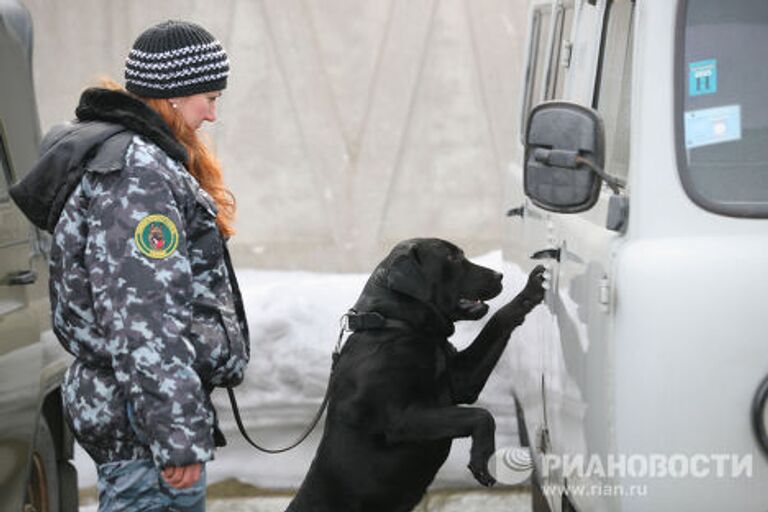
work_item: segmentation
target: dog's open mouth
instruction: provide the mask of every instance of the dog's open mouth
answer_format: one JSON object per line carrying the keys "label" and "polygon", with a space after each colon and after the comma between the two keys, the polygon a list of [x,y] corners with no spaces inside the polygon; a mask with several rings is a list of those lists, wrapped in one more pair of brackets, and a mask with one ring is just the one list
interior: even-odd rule
{"label": "dog's open mouth", "polygon": [[456,315],[458,319],[467,320],[477,320],[483,317],[488,311],[489,307],[486,303],[479,299],[474,299],[461,298],[458,302],[456,310]]}
{"label": "dog's open mouth", "polygon": [[468,296],[459,298],[458,302],[454,311],[454,320],[477,320],[481,318],[488,312],[489,308],[485,301],[493,298],[499,295],[502,289],[501,275],[497,274],[494,280],[487,285],[489,286],[484,286],[470,292],[465,290]]}

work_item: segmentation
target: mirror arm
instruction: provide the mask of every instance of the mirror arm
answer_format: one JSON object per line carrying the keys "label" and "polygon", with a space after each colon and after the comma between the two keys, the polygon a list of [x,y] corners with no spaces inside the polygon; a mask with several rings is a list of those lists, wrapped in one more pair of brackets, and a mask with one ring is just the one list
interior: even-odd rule
{"label": "mirror arm", "polygon": [[619,178],[611,176],[606,173],[599,167],[589,160],[579,156],[578,151],[538,148],[534,150],[534,158],[538,161],[546,165],[575,169],[578,165],[585,165],[596,174],[604,180],[614,193],[618,195],[621,189],[626,188],[626,182]]}
{"label": "mirror arm", "polygon": [[616,195],[620,195],[620,189],[626,189],[626,181],[618,177],[610,176],[592,162],[580,156],[576,156],[575,161],[579,164],[585,165],[602,178]]}

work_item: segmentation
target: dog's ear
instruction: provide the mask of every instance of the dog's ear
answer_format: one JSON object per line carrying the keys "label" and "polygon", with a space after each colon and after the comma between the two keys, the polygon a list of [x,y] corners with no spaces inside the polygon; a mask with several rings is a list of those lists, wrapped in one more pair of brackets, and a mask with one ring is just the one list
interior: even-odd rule
{"label": "dog's ear", "polygon": [[387,287],[392,290],[409,296],[423,302],[428,302],[430,299],[431,291],[429,283],[422,270],[416,247],[412,246],[403,254],[396,256],[390,265],[387,277]]}

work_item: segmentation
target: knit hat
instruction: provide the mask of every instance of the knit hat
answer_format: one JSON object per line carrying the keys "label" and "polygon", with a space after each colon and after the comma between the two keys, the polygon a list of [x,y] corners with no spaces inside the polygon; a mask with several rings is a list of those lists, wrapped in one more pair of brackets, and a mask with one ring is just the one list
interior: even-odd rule
{"label": "knit hat", "polygon": [[126,89],[140,97],[159,98],[168,98],[184,96],[225,89],[229,70],[229,60],[220,42],[213,37],[206,29],[195,23],[169,20],[146,29],[136,40],[126,61],[125,72]]}

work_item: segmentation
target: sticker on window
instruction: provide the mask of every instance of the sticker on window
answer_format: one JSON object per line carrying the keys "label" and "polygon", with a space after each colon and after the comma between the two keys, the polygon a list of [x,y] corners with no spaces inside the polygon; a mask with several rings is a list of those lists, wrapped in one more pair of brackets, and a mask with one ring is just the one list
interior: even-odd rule
{"label": "sticker on window", "polygon": [[713,59],[709,60],[693,62],[689,64],[689,92],[690,96],[696,96],[708,94],[712,94],[717,92],[717,60]]}
{"label": "sticker on window", "polygon": [[732,105],[686,112],[684,117],[685,123],[685,130],[686,148],[688,149],[742,139],[741,110],[740,105]]}

